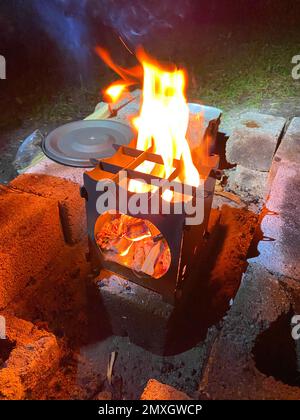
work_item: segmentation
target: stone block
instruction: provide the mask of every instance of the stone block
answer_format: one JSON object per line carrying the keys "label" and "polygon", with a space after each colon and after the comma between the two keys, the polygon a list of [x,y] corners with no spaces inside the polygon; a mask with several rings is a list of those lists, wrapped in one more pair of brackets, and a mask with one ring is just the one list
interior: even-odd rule
{"label": "stone block", "polygon": [[300,279],[300,237],[299,233],[300,227],[300,165],[292,164],[294,165],[281,164],[277,170],[271,188],[265,211],[261,215],[260,231],[258,234],[260,240],[257,247],[258,255],[251,260],[262,265],[272,272],[287,276],[296,279]]}
{"label": "stone block", "polygon": [[242,115],[227,143],[226,148],[226,153],[227,161],[232,164],[238,164],[250,169],[266,172],[270,169],[273,157],[276,150],[277,144],[286,122],[285,118],[272,116],[253,112],[249,112]]}
{"label": "stone block", "polygon": [[[132,127],[132,118],[139,115],[140,113],[141,106],[142,94],[141,90],[137,89],[137,90],[133,91],[131,96],[135,98],[136,99],[125,106],[124,106],[116,113],[118,114],[111,119],[117,121],[118,121],[131,127]],[[117,103],[116,108],[118,108],[118,104]],[[122,106],[122,104],[119,105]]]}
{"label": "stone block", "polygon": [[107,315],[107,321],[111,328],[112,333],[119,336],[129,336],[131,342],[156,354],[164,354],[169,327],[170,318],[173,311],[173,307],[163,301],[161,295],[158,294],[106,271],[103,271],[100,275],[98,282],[102,304]]}
{"label": "stone block", "polygon": [[295,163],[300,164],[300,117],[295,117],[297,118],[293,118],[280,144],[276,153],[276,158],[290,163]]}
{"label": "stone block", "polygon": [[79,186],[83,185],[83,175],[86,170],[87,169],[70,167],[59,164],[53,161],[46,157],[42,161],[30,168],[26,171],[25,175],[38,175],[51,176],[67,180],[75,183],[79,185]]}
{"label": "stone block", "polygon": [[147,401],[156,400],[165,400],[169,401],[184,400],[191,400],[191,398],[183,392],[179,391],[173,387],[161,383],[156,380],[150,379],[141,397],[141,400],[149,400]]}
{"label": "stone block", "polygon": [[249,169],[244,167],[238,164],[237,167],[229,171],[228,170],[228,175],[227,188],[240,196],[245,200],[259,201],[264,200],[268,177],[268,173]]}
{"label": "stone block", "polygon": [[16,189],[39,196],[58,201],[62,227],[66,243],[73,245],[79,242],[87,236],[85,201],[80,197],[80,188],[78,184],[59,177],[44,175],[35,175],[25,174],[15,179],[11,184]]}
{"label": "stone block", "polygon": [[0,372],[0,378],[4,379],[0,383],[0,398],[7,399],[21,399],[25,396],[28,395],[38,387],[44,386],[48,378],[55,372],[58,367],[60,355],[60,351],[55,337],[53,334],[37,328],[31,323],[5,314],[2,315],[6,317],[6,336],[8,341],[13,347]]}
{"label": "stone block", "polygon": [[[274,275],[258,264],[250,264],[247,270],[236,298],[225,320],[219,337],[214,343],[200,386],[200,398],[223,399],[300,399],[300,388],[291,384],[285,376],[290,365],[292,352],[296,353],[296,345],[291,336],[291,303],[289,297],[281,285],[286,279]],[[297,378],[297,366],[293,373]],[[263,358],[264,363],[260,364]]]}
{"label": "stone block", "polygon": [[274,157],[271,168],[269,176],[268,185],[268,194],[269,192],[277,172],[279,168],[283,165],[300,165],[300,119],[298,116],[297,118],[293,118],[286,132],[283,137]]}
{"label": "stone block", "polygon": [[11,302],[26,286],[33,279],[41,275],[45,277],[49,269],[49,265],[53,264],[65,245],[61,227],[57,202],[51,199],[18,191],[7,189],[6,193],[3,190],[0,194],[0,222],[1,226],[0,249],[0,308],[3,308]]}
{"label": "stone block", "polygon": [[24,398],[25,394],[24,388],[19,377],[15,373],[13,370],[6,368],[0,370],[0,400],[21,400]]}

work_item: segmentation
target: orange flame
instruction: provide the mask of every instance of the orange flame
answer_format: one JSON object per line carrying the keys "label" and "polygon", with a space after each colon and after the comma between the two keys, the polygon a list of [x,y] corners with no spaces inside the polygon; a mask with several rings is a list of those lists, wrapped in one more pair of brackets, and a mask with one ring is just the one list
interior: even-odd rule
{"label": "orange flame", "polygon": [[105,95],[109,97],[109,102],[116,103],[118,100],[126,90],[128,86],[127,85],[126,83],[118,82],[115,83],[110,86],[110,87],[105,90]]}
{"label": "orange flame", "polygon": [[105,63],[109,67],[117,73],[122,79],[122,81],[118,81],[109,86],[109,88],[104,91],[104,96],[108,98],[110,102],[114,103],[118,101],[121,96],[130,86],[137,85],[142,76],[142,70],[140,66],[136,66],[130,69],[126,69],[115,64],[112,59],[109,53],[104,49],[98,46],[95,50],[97,54]]}
{"label": "orange flame", "polygon": [[[143,77],[143,101],[140,115],[133,122],[138,130],[137,150],[149,150],[162,157],[164,165],[157,165],[152,162],[144,162],[136,170],[145,173],[154,174],[168,180],[174,169],[173,164],[174,159],[181,160],[183,169],[180,180],[188,185],[198,187],[200,183],[200,176],[193,162],[190,149],[186,137],[189,121],[189,110],[185,94],[186,82],[187,78],[184,70],[175,68],[164,68],[158,63],[147,55],[141,47],[137,51],[137,57],[142,66],[127,70],[114,64],[109,54],[101,48],[97,48],[97,53],[105,62],[111,68],[122,77],[123,81],[115,83],[105,91],[111,96],[120,95],[128,86],[136,84]],[[129,187],[130,192],[144,192],[149,191],[147,185],[131,180]],[[171,201],[173,196],[172,192],[168,190],[163,195],[165,200]]]}
{"label": "orange flame", "polygon": [[[186,136],[189,120],[189,109],[185,96],[186,76],[184,71],[175,68],[173,71],[166,70],[153,60],[148,57],[142,49],[138,49],[138,60],[142,63],[144,74],[143,101],[140,117],[134,122],[138,129],[138,135],[137,148],[140,150],[146,150],[152,147],[154,153],[162,157],[164,164],[160,176],[166,178],[170,176],[173,170],[173,159],[182,160],[183,168],[183,180],[187,185],[199,186],[200,181],[199,174],[193,163],[191,154]],[[139,168],[140,172],[152,173],[154,165],[149,162],[145,162]],[[171,195],[168,192],[164,198]]]}

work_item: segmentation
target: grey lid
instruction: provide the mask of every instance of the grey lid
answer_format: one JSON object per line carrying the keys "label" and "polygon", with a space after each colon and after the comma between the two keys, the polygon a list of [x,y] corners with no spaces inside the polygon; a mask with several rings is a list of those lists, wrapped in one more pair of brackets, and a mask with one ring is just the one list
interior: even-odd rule
{"label": "grey lid", "polygon": [[59,163],[69,166],[88,168],[95,166],[91,163],[91,159],[101,159],[113,156],[116,150],[112,147],[113,144],[124,145],[128,145],[135,136],[134,131],[128,126],[119,122],[111,120],[91,120],[89,121],[80,121],[67,124],[56,129],[47,136],[43,143],[43,150],[47,157]]}

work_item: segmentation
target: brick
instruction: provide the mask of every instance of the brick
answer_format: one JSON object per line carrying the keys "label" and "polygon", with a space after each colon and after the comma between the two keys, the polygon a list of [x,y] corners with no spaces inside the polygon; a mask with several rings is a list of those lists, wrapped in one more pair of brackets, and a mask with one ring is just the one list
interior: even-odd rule
{"label": "brick", "polygon": [[227,161],[233,164],[238,164],[250,169],[266,172],[270,169],[272,161],[278,142],[286,121],[285,118],[250,112],[249,112],[242,115],[236,124],[235,128],[226,145],[226,153]]}
{"label": "brick", "polygon": [[136,97],[136,99],[135,100],[119,110],[117,114],[117,116],[113,117],[112,120],[118,121],[131,127],[132,127],[132,117],[134,116],[138,116],[140,112],[141,104],[141,99],[142,91],[138,89],[133,92],[132,91],[132,96]]}
{"label": "brick", "polygon": [[108,401],[112,400],[112,394],[110,392],[106,391],[103,391],[98,394],[97,395],[94,399],[100,401]]}
{"label": "brick", "polygon": [[1,226],[0,249],[0,308],[6,307],[26,286],[30,282],[32,278],[36,278],[41,275],[45,277],[50,263],[54,263],[58,255],[65,246],[61,227],[57,202],[53,200],[26,193],[6,190],[8,191],[0,193],[0,220]]}
{"label": "brick", "polygon": [[296,279],[300,279],[300,238],[299,234],[300,224],[300,165],[291,165],[283,164],[278,167],[270,192],[265,211],[262,213],[259,236],[260,241],[257,248],[259,255],[251,260],[264,266],[272,272]]}
{"label": "brick", "polygon": [[83,175],[86,170],[87,169],[70,167],[59,164],[53,161],[46,157],[42,161],[30,168],[26,171],[25,175],[38,175],[51,176],[73,182],[79,185],[83,185]]}
{"label": "brick", "polygon": [[249,169],[239,165],[234,169],[230,170],[228,173],[228,178],[226,187],[231,191],[235,192],[239,195],[245,200],[255,200],[259,201],[264,200],[268,177],[268,173]]}
{"label": "brick", "polygon": [[[156,354],[164,354],[165,350],[169,322],[174,308],[163,301],[161,295],[129,281],[105,271],[100,274],[100,276],[98,284],[102,303],[108,318],[107,321],[111,328],[111,332],[115,335],[122,336],[129,336],[131,342],[144,348]],[[145,328],[145,325],[151,326],[151,328]]]}
{"label": "brick", "polygon": [[171,401],[182,400],[192,400],[189,396],[171,386],[163,384],[157,381],[158,380],[150,379],[140,399],[148,401],[155,400],[167,400]]}
{"label": "brick", "polygon": [[80,196],[80,188],[78,184],[61,178],[45,175],[33,175],[25,174],[15,179],[11,184],[16,189],[54,200],[58,202],[60,212],[62,227],[66,242],[71,245],[73,245],[81,241],[82,239],[87,238],[87,230],[86,219],[85,202]]}
{"label": "brick", "polygon": [[274,157],[271,168],[268,183],[268,192],[269,192],[273,181],[279,168],[283,165],[292,165],[296,164],[300,165],[300,119],[299,117],[293,118],[286,132],[283,137]]}
{"label": "brick", "polygon": [[[242,283],[233,305],[225,319],[219,338],[214,343],[200,386],[200,396],[212,399],[300,399],[300,388],[282,382],[280,378],[275,379],[271,374],[267,375],[258,369],[255,353],[256,346],[263,334],[269,331],[282,316],[287,317],[287,322],[284,329],[272,335],[269,345],[273,345],[277,357],[275,361],[279,365],[290,357],[289,353],[285,354],[280,344],[281,338],[287,336],[292,342],[289,319],[291,304],[290,298],[281,285],[288,279],[273,275],[264,268],[258,264],[250,264],[243,279]],[[271,358],[270,354],[263,356]]]}
{"label": "brick", "polygon": [[280,159],[281,161],[285,161],[291,163],[296,163],[300,164],[300,117],[295,117],[297,118],[293,118],[284,136],[276,153],[276,157]]}
{"label": "brick", "polygon": [[[55,337],[53,334],[37,328],[31,323],[5,314],[6,322],[6,330],[7,339],[14,344],[14,348],[11,352],[1,372],[7,381],[0,382],[0,393],[9,399],[19,399],[36,388],[42,386],[41,383],[45,384],[46,379],[54,373],[58,367],[60,355],[60,351]],[[9,395],[11,386],[10,383],[16,385],[15,395]]]}
{"label": "brick", "polygon": [[19,377],[15,373],[12,369],[2,368],[0,371],[0,400],[21,400],[24,398],[25,394],[24,388]]}

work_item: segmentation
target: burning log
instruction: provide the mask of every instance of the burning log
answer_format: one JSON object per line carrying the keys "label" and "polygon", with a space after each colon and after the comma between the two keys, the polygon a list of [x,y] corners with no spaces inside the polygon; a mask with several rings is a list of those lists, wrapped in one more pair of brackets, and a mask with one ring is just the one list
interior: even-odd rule
{"label": "burning log", "polygon": [[162,252],[161,247],[161,240],[160,242],[153,246],[145,260],[141,270],[142,272],[147,274],[154,277],[155,267],[158,260],[158,259]]}
{"label": "burning log", "polygon": [[107,260],[115,262],[129,267],[137,273],[142,273],[157,278],[162,277],[169,269],[171,262],[171,254],[167,243],[163,236],[150,222],[124,215],[114,214],[111,218],[102,225],[96,236],[96,242]]}

